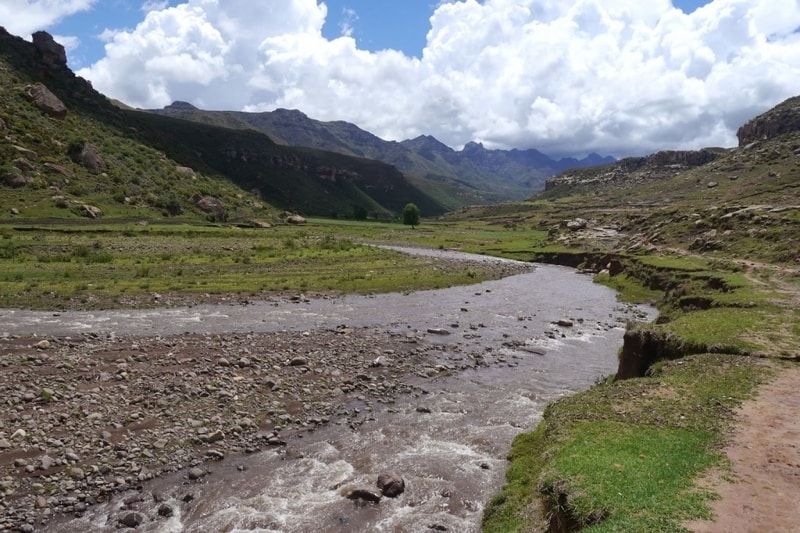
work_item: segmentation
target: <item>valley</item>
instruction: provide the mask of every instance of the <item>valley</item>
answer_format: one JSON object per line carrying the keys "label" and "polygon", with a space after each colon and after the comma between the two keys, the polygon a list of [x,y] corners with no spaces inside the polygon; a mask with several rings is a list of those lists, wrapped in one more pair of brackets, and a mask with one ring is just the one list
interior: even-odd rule
{"label": "valley", "polygon": [[[3,528],[30,531],[86,516],[119,503],[116,498],[166,474],[201,487],[213,462],[285,444],[287,436],[329,427],[332,420],[364,420],[366,404],[404,402],[418,423],[412,399],[440,393],[475,371],[479,381],[523,362],[537,375],[527,340],[564,340],[574,349],[586,328],[619,333],[595,355],[604,362],[570,384],[552,388],[502,421],[513,430],[486,461],[492,482],[449,513],[484,531],[711,531],[723,529],[745,494],[762,530],[789,530],[793,517],[773,510],[792,507],[800,492],[796,437],[790,421],[798,401],[791,386],[800,360],[800,110],[794,97],[741,125],[738,147],[660,152],[584,168],[562,170],[524,198],[504,201],[470,185],[426,183],[388,163],[272,139],[262,131],[171,117],[116,106],[42,49],[2,31],[0,53],[0,288],[4,409],[0,435],[0,512]],[[556,277],[507,289],[516,310],[506,316],[515,327],[468,318],[477,287],[526,277],[533,264],[553,264],[577,270]],[[580,298],[609,286],[620,301],[584,318]],[[443,310],[422,291],[452,291],[445,316],[414,322],[414,309]],[[333,306],[331,310],[298,314],[290,325],[268,330],[270,311]],[[618,305],[645,305],[657,310],[648,320],[606,319]],[[137,497],[123,502],[127,511],[155,521],[159,511]],[[423,217],[418,227],[403,226],[397,216],[407,203],[418,205]],[[462,346],[447,350],[450,329],[479,344],[480,358]],[[364,311],[338,322],[337,303],[359,297]],[[770,409],[769,431],[747,433],[759,409]],[[401,317],[399,303],[369,308],[379,299],[424,300]],[[363,524],[373,524],[384,503],[358,507]],[[448,250],[504,259],[497,262],[447,257]],[[501,290],[490,299],[486,317],[503,314]],[[772,447],[767,465],[739,451]],[[503,375],[519,391],[535,378]],[[335,483],[367,480],[360,474],[335,474]],[[425,248],[428,255],[409,255],[391,247]],[[565,291],[577,300],[555,315]],[[231,308],[251,314],[226,321]],[[266,526],[288,528],[269,516]],[[778,475],[781,493],[768,490]],[[267,527],[255,519],[241,527]],[[424,137],[412,143],[438,147]],[[384,357],[397,365],[371,364]],[[328,498],[340,488],[322,487]],[[497,382],[487,397],[503,392]],[[448,527],[445,519],[425,526]]]}

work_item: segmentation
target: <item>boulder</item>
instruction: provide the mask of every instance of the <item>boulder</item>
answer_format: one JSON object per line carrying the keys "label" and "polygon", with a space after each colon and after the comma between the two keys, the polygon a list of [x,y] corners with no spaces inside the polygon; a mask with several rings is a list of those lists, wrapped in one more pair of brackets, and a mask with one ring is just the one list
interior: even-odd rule
{"label": "boulder", "polygon": [[86,142],[76,142],[71,144],[68,150],[68,154],[72,161],[92,170],[102,170],[106,168],[105,163],[101,157],[97,148],[90,143]]}
{"label": "boulder", "polygon": [[17,167],[10,167],[12,168],[0,169],[0,182],[8,186],[16,188],[26,186],[34,181],[32,177],[24,175]]}
{"label": "boulder", "polygon": [[217,198],[210,196],[205,196],[195,193],[191,199],[197,208],[206,213],[212,216],[215,221],[223,221],[227,219],[226,211],[221,201]]}
{"label": "boulder", "polygon": [[301,216],[296,214],[292,214],[287,217],[286,220],[287,223],[292,224],[299,225],[304,224],[308,221],[303,217]]}
{"label": "boulder", "polygon": [[33,171],[35,167],[33,163],[24,157],[20,157],[15,159],[12,163],[15,167],[24,172],[29,172]]}
{"label": "boulder", "polygon": [[119,519],[119,525],[129,528],[137,528],[145,521],[145,517],[142,513],[138,512],[129,512],[122,515]]}
{"label": "boulder", "polygon": [[95,206],[87,204],[83,204],[81,207],[81,211],[83,215],[89,218],[96,219],[102,217],[102,210]]}
{"label": "boulder", "polygon": [[377,480],[376,485],[380,490],[383,496],[393,498],[398,496],[404,492],[405,488],[405,484],[404,480],[400,475],[393,471],[389,471],[379,475]]}
{"label": "boulder", "polygon": [[35,106],[50,116],[59,119],[64,119],[67,114],[67,108],[60,99],[56,96],[42,83],[36,83],[25,87],[25,93]]}
{"label": "boulder", "polygon": [[195,171],[192,168],[184,166],[176,166],[175,170],[180,174],[187,175],[187,176],[196,177]]}
{"label": "boulder", "polygon": [[65,176],[69,178],[73,178],[75,177],[74,173],[70,170],[66,168],[56,164],[47,162],[42,165],[48,171],[55,174],[60,174]]}
{"label": "boulder", "polygon": [[585,219],[580,218],[576,218],[571,220],[566,223],[566,227],[571,231],[577,231],[583,229],[587,227],[588,223]]}
{"label": "boulder", "polygon": [[192,467],[188,472],[188,478],[191,480],[196,480],[200,479],[208,473],[206,471],[198,467]]}
{"label": "boulder", "polygon": [[27,148],[21,146],[13,145],[14,150],[19,154],[24,157],[30,160],[38,160],[38,154],[34,151]]}

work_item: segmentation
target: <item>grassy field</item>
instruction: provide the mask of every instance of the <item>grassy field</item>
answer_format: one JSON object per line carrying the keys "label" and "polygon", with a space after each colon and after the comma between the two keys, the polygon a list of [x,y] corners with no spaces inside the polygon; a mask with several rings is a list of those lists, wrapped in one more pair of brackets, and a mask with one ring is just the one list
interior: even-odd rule
{"label": "grassy field", "polygon": [[46,309],[117,307],[131,305],[155,305],[152,294],[171,295],[175,298],[204,294],[250,298],[270,292],[347,292],[368,293],[427,289],[479,282],[498,275],[489,265],[459,263],[412,256],[358,243],[363,242],[390,242],[444,247],[448,240],[430,230],[415,230],[398,224],[313,220],[302,226],[282,225],[267,229],[241,228],[223,225],[107,223],[61,223],[54,225],[16,223],[0,226],[0,306]]}

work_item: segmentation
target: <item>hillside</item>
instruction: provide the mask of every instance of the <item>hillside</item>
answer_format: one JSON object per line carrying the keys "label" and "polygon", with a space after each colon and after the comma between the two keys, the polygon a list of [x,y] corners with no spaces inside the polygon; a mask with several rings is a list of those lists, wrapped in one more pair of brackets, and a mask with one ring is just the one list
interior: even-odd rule
{"label": "hillside", "polygon": [[631,253],[651,253],[659,250],[680,249],[712,256],[728,256],[796,266],[800,258],[800,129],[791,126],[800,116],[795,99],[790,99],[739,129],[740,146],[730,149],[707,149],[687,152],[663,151],[646,157],[625,159],[609,165],[566,171],[548,180],[546,190],[525,202],[465,209],[451,214],[454,219],[472,216],[487,217],[506,224],[530,225],[549,232],[548,242],[556,249],[604,250]]}
{"label": "hillside", "polygon": [[201,124],[117,107],[67,68],[63,48],[42,32],[35,45],[0,30],[0,86],[3,95],[0,113],[5,140],[0,146],[2,173],[2,205],[17,217],[56,218],[83,216],[126,217],[177,216],[231,221],[274,216],[278,209],[309,215],[350,217],[358,207],[378,218],[395,217],[406,203],[415,202],[426,216],[444,213],[444,206],[408,181],[397,169],[384,163],[329,152],[278,145],[265,135],[256,131]]}
{"label": "hillside", "polygon": [[390,164],[412,177],[419,186],[447,202],[449,207],[526,198],[543,187],[545,179],[568,168],[607,163],[615,159],[592,154],[581,160],[571,158],[555,160],[537,150],[488,150],[478,143],[469,143],[460,151],[453,150],[433,137],[425,135],[400,142],[384,140],[350,123],[343,121],[325,122],[311,119],[299,110],[278,109],[274,111],[257,113],[201,110],[186,102],[175,102],[162,109],[149,112],[209,124],[222,125],[233,128],[251,128],[265,133],[276,142],[290,146],[314,148],[359,157],[374,159]]}

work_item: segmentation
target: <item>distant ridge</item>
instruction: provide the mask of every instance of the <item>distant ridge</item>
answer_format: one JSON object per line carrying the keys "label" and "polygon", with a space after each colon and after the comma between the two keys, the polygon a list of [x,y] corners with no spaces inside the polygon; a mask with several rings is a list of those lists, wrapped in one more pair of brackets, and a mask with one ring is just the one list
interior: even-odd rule
{"label": "distant ridge", "polygon": [[251,128],[265,133],[277,143],[290,146],[314,148],[382,161],[392,165],[413,178],[418,186],[429,191],[439,188],[439,194],[451,195],[450,208],[470,203],[488,203],[526,198],[544,188],[546,178],[570,168],[590,166],[614,162],[615,158],[592,153],[583,159],[568,158],[556,160],[535,149],[521,150],[503,150],[487,149],[480,143],[470,142],[461,150],[456,151],[428,134],[400,142],[383,140],[351,123],[340,121],[325,122],[312,119],[299,110],[277,109],[270,112],[253,113],[229,111],[205,111],[185,102],[175,102],[162,109],[150,112],[184,119],[236,128]]}

